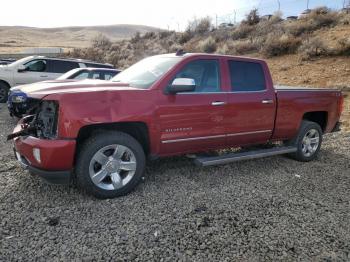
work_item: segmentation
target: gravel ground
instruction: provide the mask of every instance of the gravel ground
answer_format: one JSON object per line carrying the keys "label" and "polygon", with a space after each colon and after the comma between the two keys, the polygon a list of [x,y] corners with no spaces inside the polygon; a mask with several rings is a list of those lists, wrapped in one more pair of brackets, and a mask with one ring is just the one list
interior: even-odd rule
{"label": "gravel ground", "polygon": [[186,158],[173,158],[150,163],[145,180],[132,194],[121,198],[101,201],[82,194],[75,187],[50,186],[22,170],[12,156],[11,143],[4,142],[5,136],[12,128],[13,122],[8,116],[4,105],[0,105],[1,154],[0,171],[0,261],[105,260],[166,261],[181,260],[185,261],[280,260],[288,261],[301,260],[350,260],[350,134],[333,134],[326,137],[319,159],[310,163],[300,163],[282,156],[236,163],[218,167],[197,168]]}

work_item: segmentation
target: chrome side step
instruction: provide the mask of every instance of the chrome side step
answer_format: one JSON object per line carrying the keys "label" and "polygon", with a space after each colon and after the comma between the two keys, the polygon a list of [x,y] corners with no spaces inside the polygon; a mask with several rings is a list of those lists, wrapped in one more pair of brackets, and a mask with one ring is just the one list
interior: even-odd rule
{"label": "chrome side step", "polygon": [[296,152],[298,148],[291,146],[281,146],[277,147],[271,148],[244,152],[238,153],[232,153],[224,155],[219,156],[205,157],[200,157],[200,156],[195,159],[194,160],[195,164],[199,166],[208,166],[224,164],[234,162],[259,158],[267,157],[271,156],[284,154]]}

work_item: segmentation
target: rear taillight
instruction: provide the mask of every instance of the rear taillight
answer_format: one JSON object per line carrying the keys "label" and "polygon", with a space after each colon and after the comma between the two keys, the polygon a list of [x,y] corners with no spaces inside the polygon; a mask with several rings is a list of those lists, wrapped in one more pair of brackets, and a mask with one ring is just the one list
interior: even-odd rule
{"label": "rear taillight", "polygon": [[341,115],[344,109],[344,97],[342,93],[339,98],[338,105],[338,112],[339,116]]}

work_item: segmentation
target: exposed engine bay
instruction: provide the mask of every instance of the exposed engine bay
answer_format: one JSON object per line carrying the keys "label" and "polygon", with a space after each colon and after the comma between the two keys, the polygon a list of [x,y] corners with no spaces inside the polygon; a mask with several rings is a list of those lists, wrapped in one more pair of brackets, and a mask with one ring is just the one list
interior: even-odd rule
{"label": "exposed engine bay", "polygon": [[44,101],[46,100],[40,102],[34,111],[34,114],[27,116],[22,119],[22,130],[19,131],[12,134],[8,135],[7,140],[10,140],[20,136],[29,136],[29,135],[44,139],[53,139],[57,137],[58,108],[58,103],[55,101]]}

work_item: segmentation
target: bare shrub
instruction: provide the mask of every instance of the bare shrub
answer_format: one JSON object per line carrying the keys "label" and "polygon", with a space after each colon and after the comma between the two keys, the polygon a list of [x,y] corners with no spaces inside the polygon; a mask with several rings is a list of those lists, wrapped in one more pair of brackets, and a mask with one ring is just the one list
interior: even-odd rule
{"label": "bare shrub", "polygon": [[338,13],[330,10],[329,8],[325,7],[318,7],[320,8],[313,9],[309,15],[307,15],[306,19],[311,20],[313,23],[315,28],[319,29],[318,28],[332,25],[337,23],[338,21]]}
{"label": "bare shrub", "polygon": [[242,22],[243,24],[254,25],[259,23],[260,21],[260,17],[258,13],[258,9],[254,8],[256,9],[253,9],[247,14],[245,19]]}
{"label": "bare shrub", "polygon": [[335,50],[335,55],[339,55],[350,56],[350,38],[343,38],[338,40],[337,46]]}
{"label": "bare shrub", "polygon": [[163,30],[159,32],[158,31],[158,35],[160,39],[163,39],[168,37],[172,35],[173,33],[174,35],[174,31],[167,31]]}
{"label": "bare shrub", "polygon": [[286,27],[286,31],[296,36],[300,36],[302,34],[311,32],[324,27],[335,25],[339,23],[339,16],[337,12],[332,11],[326,7],[320,7],[311,11],[311,13],[305,16],[299,20],[289,23]]}
{"label": "bare shrub", "polygon": [[141,40],[141,36],[140,32],[136,32],[132,38],[131,38],[130,42],[134,44],[140,41]]}
{"label": "bare shrub", "polygon": [[261,51],[264,55],[268,57],[284,55],[284,54],[288,54],[295,53],[301,43],[300,39],[288,34],[284,34],[280,35],[270,34],[267,38],[261,50]]}
{"label": "bare shrub", "polygon": [[156,33],[151,31],[152,32],[146,32],[143,37],[145,39],[151,39],[156,37]]}
{"label": "bare shrub", "polygon": [[249,25],[242,23],[233,31],[231,36],[233,40],[243,39],[248,37],[255,29],[254,26]]}
{"label": "bare shrub", "polygon": [[93,38],[92,41],[91,46],[94,48],[99,48],[105,50],[110,48],[112,44],[112,43],[109,38],[102,34],[99,34],[99,35]]}
{"label": "bare shrub", "polygon": [[210,31],[212,26],[210,17],[202,17],[204,18],[196,19],[196,18],[191,21],[189,21],[186,31],[191,32],[195,34],[199,34],[201,35],[206,33]]}
{"label": "bare shrub", "polygon": [[204,40],[200,41],[198,45],[198,49],[202,52],[208,53],[212,53],[216,51],[217,45],[214,38],[210,36]]}
{"label": "bare shrub", "polygon": [[234,44],[233,47],[233,53],[236,54],[241,55],[250,53],[259,51],[258,44],[256,41],[245,41],[243,42],[239,42]]}
{"label": "bare shrub", "polygon": [[190,40],[193,36],[193,35],[190,31],[186,30],[185,32],[181,33],[178,39],[178,43],[182,45],[183,44],[184,44]]}
{"label": "bare shrub", "polygon": [[328,49],[323,40],[317,37],[315,37],[304,41],[300,47],[299,50],[300,54],[301,52],[302,58],[303,60],[307,60],[311,58],[328,54]]}

